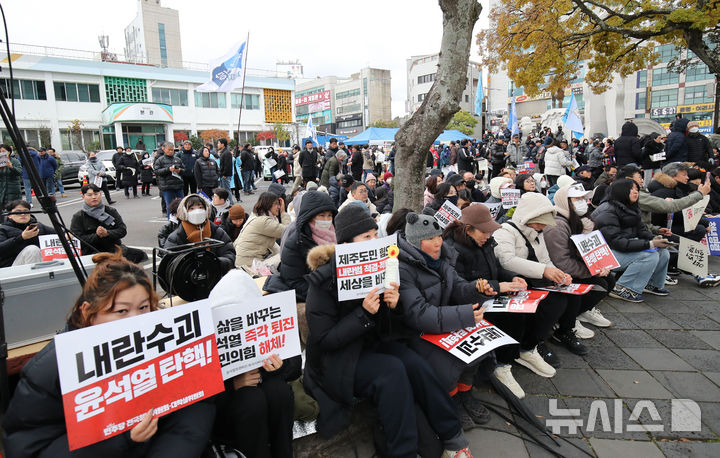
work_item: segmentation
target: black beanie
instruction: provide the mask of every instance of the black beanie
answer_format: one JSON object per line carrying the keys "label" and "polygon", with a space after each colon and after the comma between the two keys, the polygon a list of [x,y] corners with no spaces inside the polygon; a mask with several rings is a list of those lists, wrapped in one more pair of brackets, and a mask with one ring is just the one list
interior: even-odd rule
{"label": "black beanie", "polygon": [[337,241],[338,244],[342,243],[351,242],[354,237],[364,233],[372,229],[377,229],[378,227],[375,221],[370,215],[366,206],[361,203],[351,203],[341,210],[335,218],[334,223]]}

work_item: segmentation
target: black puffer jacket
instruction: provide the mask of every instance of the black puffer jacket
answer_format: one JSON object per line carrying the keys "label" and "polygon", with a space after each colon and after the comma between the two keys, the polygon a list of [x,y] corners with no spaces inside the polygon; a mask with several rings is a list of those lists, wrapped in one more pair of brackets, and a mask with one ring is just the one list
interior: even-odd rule
{"label": "black puffer jacket", "polygon": [[665,146],[663,143],[659,143],[653,140],[653,138],[657,138],[657,134],[652,134],[651,137],[648,137],[644,146],[643,147],[643,159],[641,165],[643,169],[654,169],[661,168],[663,161],[652,161],[650,156],[660,153],[664,150]]}
{"label": "black puffer jacket", "polygon": [[638,137],[638,126],[628,120],[622,127],[621,132],[621,136],[615,141],[614,145],[616,164],[618,168],[631,163],[640,164],[643,158],[642,151],[642,146],[639,138]]}
{"label": "black puffer jacket", "polygon": [[212,157],[206,158],[202,156],[195,161],[194,168],[194,174],[198,189],[199,188],[213,188],[218,186],[219,170],[217,163]]}
{"label": "black puffer jacket", "polygon": [[297,229],[286,239],[281,255],[281,262],[279,268],[279,274],[283,282],[291,289],[295,290],[297,300],[303,303],[306,299],[308,286],[305,276],[311,272],[306,263],[308,252],[318,244],[313,240],[310,223],[317,214],[326,211],[332,212],[334,217],[337,211],[330,197],[323,192],[311,191],[304,194],[295,224]]}
{"label": "black puffer jacket", "polygon": [[211,402],[200,402],[190,405],[160,418],[158,422],[158,430],[152,438],[143,443],[131,442],[129,431],[72,452],[68,450],[67,435],[54,341],[51,341],[25,365],[3,421],[3,444],[6,456],[16,458],[98,458],[136,458],[152,456],[177,457],[201,456],[209,439],[215,415],[215,405]]}
{"label": "black puffer jacket", "polygon": [[168,238],[177,228],[179,224],[177,221],[169,221],[164,224],[158,233],[158,247],[164,248]]}
{"label": "black puffer jacket", "polygon": [[31,244],[39,247],[39,237],[34,237],[26,240],[22,238],[22,233],[29,224],[38,224],[39,235],[55,234],[55,229],[38,222],[32,214],[30,220],[27,224],[21,225],[16,223],[8,218],[4,224],[0,225],[0,268],[11,266],[15,259],[22,250]]}
{"label": "black puffer jacket", "polygon": [[183,189],[184,181],[176,176],[174,176],[170,170],[170,166],[174,166],[179,169],[182,169],[177,172],[177,175],[181,176],[184,169],[182,160],[176,156],[169,156],[165,154],[161,154],[154,160],[154,168],[157,179],[158,186],[162,192],[162,190],[176,190]]}
{"label": "black puffer jacket", "polygon": [[689,122],[688,118],[681,118],[672,122],[670,129],[671,133],[667,137],[665,144],[666,153],[666,160],[668,163],[673,162],[683,162],[687,160],[688,151],[686,141],[686,137],[685,133]]}
{"label": "black puffer jacket", "polygon": [[[515,272],[503,268],[494,253],[494,248],[497,244],[493,238],[488,239],[482,246],[478,246],[474,241],[469,240],[464,243],[453,238],[444,239],[444,245],[455,250],[458,253],[453,266],[462,279],[469,281],[475,281],[479,278],[487,280],[496,292],[500,291],[500,282],[511,282],[512,278],[518,276]],[[474,246],[471,247],[466,244],[471,242]]]}
{"label": "black puffer jacket", "polygon": [[[151,164],[143,165],[142,162],[139,164],[140,170],[140,178],[143,183],[152,183],[154,174]],[[144,153],[142,157],[141,156],[141,161],[150,158],[149,153]]]}
{"label": "black puffer jacket", "polygon": [[[223,273],[227,272],[234,266],[236,254],[230,237],[219,227],[208,221],[207,224],[211,224],[211,233],[210,238],[223,242],[225,245],[210,250],[217,256],[221,265]],[[189,243],[183,224],[179,224],[178,227],[168,237],[165,244],[165,248],[170,248]]]}
{"label": "black puffer jacket", "polygon": [[642,221],[640,209],[636,206],[632,208],[618,201],[609,201],[602,204],[592,213],[591,218],[604,237],[611,249],[621,252],[638,252],[650,248],[650,240],[654,237]]}
{"label": "black puffer jacket", "polygon": [[[81,247],[83,255],[99,252],[114,252],[117,247],[121,245],[121,241],[127,234],[127,228],[120,215],[114,208],[105,205],[105,212],[114,218],[113,224],[102,223],[81,210],[74,214],[71,221],[71,231],[81,240]],[[108,231],[108,236],[100,238],[96,232],[99,226],[103,226]]]}
{"label": "black puffer jacket", "polygon": [[124,154],[118,159],[116,168],[120,175],[119,183],[121,187],[132,186],[136,186],[138,182],[139,164],[134,154]]}
{"label": "black puffer jacket", "polygon": [[687,149],[687,161],[697,163],[707,161],[714,156],[713,154],[712,145],[709,139],[704,135],[700,133],[688,133],[686,136],[685,141]]}
{"label": "black puffer jacket", "polygon": [[[684,197],[697,190],[689,184],[677,182],[671,177],[663,173],[656,174],[648,189],[652,195],[664,199],[679,199]],[[668,238],[673,241],[679,241],[676,235],[681,235],[695,241],[699,241],[706,235],[706,229],[709,225],[709,220],[703,216],[695,228],[686,232],[684,228],[684,218],[681,210],[673,214],[673,220],[671,229],[674,235]],[[653,213],[651,221],[654,226],[664,227],[667,225],[667,215],[664,213]]]}

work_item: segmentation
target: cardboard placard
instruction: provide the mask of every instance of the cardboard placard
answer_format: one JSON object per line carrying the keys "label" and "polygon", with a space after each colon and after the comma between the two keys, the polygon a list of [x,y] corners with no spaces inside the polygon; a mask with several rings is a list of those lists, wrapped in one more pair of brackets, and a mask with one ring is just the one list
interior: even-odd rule
{"label": "cardboard placard", "polygon": [[583,234],[571,235],[571,238],[581,255],[589,271],[593,274],[601,272],[604,268],[613,269],[620,266],[620,265],[599,230],[595,230],[587,234]]}
{"label": "cardboard placard", "polygon": [[156,416],[162,416],[216,394],[224,390],[209,303],[204,300],[59,334],[54,339],[70,451],[107,439],[132,429],[152,407]]}
{"label": "cardboard placard", "polygon": [[93,181],[93,185],[94,183],[97,187],[101,188],[103,184],[103,177],[102,177],[98,175],[98,177],[97,175]]}
{"label": "cardboard placard", "polygon": [[500,190],[502,205],[503,208],[507,209],[512,208],[517,206],[520,199],[521,193],[521,189],[509,188]]}
{"label": "cardboard placard", "polygon": [[500,202],[488,203],[489,202],[484,202],[482,203],[478,203],[487,206],[493,219],[497,219],[498,216],[502,207],[502,203]]}
{"label": "cardboard placard", "polygon": [[462,329],[453,332],[441,334],[424,334],[422,338],[432,343],[445,350],[466,363],[470,363],[498,347],[505,345],[518,343],[517,341],[495,326],[485,320],[483,320],[475,326]]}
{"label": "cardboard placard", "polygon": [[650,155],[650,159],[654,162],[657,162],[666,160],[666,152],[662,151],[664,152],[657,153],[652,155]]}
{"label": "cardboard placard", "polygon": [[708,270],[709,254],[708,247],[704,245],[700,242],[696,242],[681,236],[678,251],[678,269],[703,277],[708,275]]}
{"label": "cardboard placard", "polygon": [[273,175],[275,179],[279,179],[280,178],[286,174],[284,170],[276,170],[273,174]]}
{"label": "cardboard placard", "polygon": [[[48,261],[60,259],[67,259],[68,255],[62,245],[59,237],[55,234],[51,234],[49,235],[41,235],[38,237],[39,241],[39,246],[41,251],[42,261]],[[79,257],[81,254],[81,245],[79,239],[74,238],[69,241],[77,250]]]}
{"label": "cardboard placard", "polygon": [[706,236],[706,242],[711,256],[712,255],[720,256],[720,232],[717,225],[720,225],[720,217],[713,217],[709,219],[710,225],[709,223],[710,231]]}
{"label": "cardboard placard", "polygon": [[379,287],[378,292],[384,292],[385,264],[388,257],[388,247],[397,244],[397,233],[386,237],[362,242],[340,244],[336,245],[335,253],[338,300],[342,301],[363,298],[374,288]]}
{"label": "cardboard placard", "polygon": [[271,158],[267,158],[269,159],[265,159],[265,164],[267,168],[271,168],[276,166],[277,165],[277,161]]}
{"label": "cardboard placard", "polygon": [[544,291],[525,290],[527,291],[521,291],[514,295],[503,296],[499,296],[491,300],[484,302],[482,306],[486,306],[486,312],[499,312],[522,313],[535,313],[540,301],[546,297],[548,293]]}
{"label": "cardboard placard", "polygon": [[272,354],[276,354],[283,360],[299,355],[301,351],[297,321],[297,308],[294,290],[259,297],[251,302],[247,301],[241,303],[213,307],[212,314],[217,341],[218,354],[224,380],[262,366],[264,361]]}
{"label": "cardboard placard", "polygon": [[682,210],[683,217],[684,231],[687,232],[694,230],[698,223],[702,217],[707,206],[709,201],[709,195],[705,195],[702,200],[688,208]]}
{"label": "cardboard placard", "polygon": [[450,201],[446,200],[441,207],[437,211],[434,216],[438,223],[443,229],[453,222],[460,219],[462,214],[460,209]]}
{"label": "cardboard placard", "polygon": [[594,285],[590,284],[578,284],[572,283],[568,285],[562,285],[543,287],[535,287],[535,289],[545,291],[562,293],[576,295],[583,295],[587,293],[593,289]]}

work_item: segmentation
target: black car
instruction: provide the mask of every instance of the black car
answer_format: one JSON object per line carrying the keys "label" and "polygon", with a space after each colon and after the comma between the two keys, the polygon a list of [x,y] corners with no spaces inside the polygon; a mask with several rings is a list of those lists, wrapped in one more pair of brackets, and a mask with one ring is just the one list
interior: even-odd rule
{"label": "black car", "polygon": [[71,151],[66,151],[57,153],[63,161],[62,178],[63,184],[68,183],[77,183],[78,171],[81,166],[85,164],[87,158],[85,154],[81,152]]}

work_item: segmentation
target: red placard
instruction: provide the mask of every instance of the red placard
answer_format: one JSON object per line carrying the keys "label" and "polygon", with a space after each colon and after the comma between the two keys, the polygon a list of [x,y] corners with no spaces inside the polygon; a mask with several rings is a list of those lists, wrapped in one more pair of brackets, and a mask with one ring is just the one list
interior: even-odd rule
{"label": "red placard", "polygon": [[521,291],[514,295],[502,296],[487,301],[482,305],[486,307],[486,312],[499,312],[522,313],[535,313],[540,301],[546,297],[548,293],[544,291],[525,290],[527,291]]}
{"label": "red placard", "polygon": [[536,287],[536,289],[544,291],[555,292],[576,295],[583,295],[587,293],[593,289],[594,285],[590,284],[574,284],[547,287]]}

